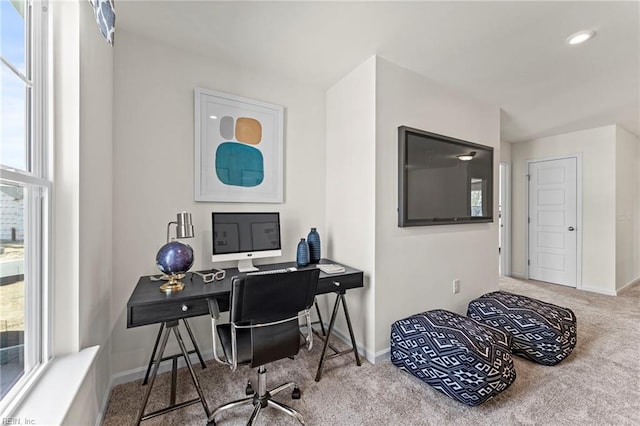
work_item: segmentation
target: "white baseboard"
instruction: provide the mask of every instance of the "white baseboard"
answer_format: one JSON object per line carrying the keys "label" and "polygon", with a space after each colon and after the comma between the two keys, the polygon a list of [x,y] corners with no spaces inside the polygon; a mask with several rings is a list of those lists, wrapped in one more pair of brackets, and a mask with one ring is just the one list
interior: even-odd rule
{"label": "white baseboard", "polygon": [[[373,353],[366,348],[356,342],[356,346],[359,354],[364,354],[364,356],[370,363],[375,364],[376,360],[378,359],[378,355],[382,353],[382,352],[377,353]],[[348,345],[351,345],[350,338],[347,333],[346,333],[334,327],[332,332],[332,336],[336,337]],[[328,329],[328,324],[325,323],[325,329]]]}
{"label": "white baseboard", "polygon": [[104,395],[101,403],[98,409],[98,414],[96,419],[95,426],[101,426],[103,422],[111,395],[113,387],[113,377],[107,386],[107,390]]}
{"label": "white baseboard", "polygon": [[640,283],[640,277],[635,278],[637,279],[632,280],[619,289],[616,290],[616,295],[620,295],[620,294],[628,289],[632,286],[636,284]]}
{"label": "white baseboard", "polygon": [[[132,369],[113,375],[111,379],[111,389],[115,386],[137,380],[143,379],[147,369],[146,364],[145,366]],[[172,363],[167,361],[161,363],[158,369],[158,374],[160,374],[171,371],[172,367]],[[192,365],[196,366],[200,363],[196,353],[189,355]],[[206,353],[201,351],[202,356],[205,361],[213,359],[213,352]],[[186,363],[181,355],[178,359],[178,368],[186,367]]]}
{"label": "white baseboard", "polygon": [[617,296],[617,292],[614,290],[603,289],[599,288],[595,288],[586,286],[583,286],[578,289],[580,290],[587,291],[600,294],[611,296]]}
{"label": "white baseboard", "polygon": [[[599,288],[584,286],[577,287],[578,290],[587,291],[600,294],[611,296],[616,296],[624,289],[640,281],[640,276],[639,278],[627,284],[623,287],[617,290],[618,291]],[[511,276],[518,279],[527,280],[527,277],[521,274],[517,273],[512,273]]]}
{"label": "white baseboard", "polygon": [[375,353],[375,363],[380,362],[386,360],[388,360],[390,355],[390,347],[388,347],[384,349]]}
{"label": "white baseboard", "polygon": [[513,271],[510,275],[511,277],[519,279],[526,280],[527,278],[525,274],[518,273],[514,272]]}
{"label": "white baseboard", "polygon": [[[143,379],[146,373],[147,365],[139,367],[112,375],[108,386],[108,390],[103,399],[95,426],[100,426],[104,419],[113,388],[118,385],[131,382],[137,380]],[[172,367],[172,362],[162,362],[158,369],[158,374],[159,374],[171,371]],[[192,365],[196,366],[200,363],[196,353],[194,353],[189,355]],[[205,353],[206,352],[201,352],[203,359],[206,361],[213,359],[213,352]],[[185,362],[182,356],[178,360],[178,369],[186,366]]]}

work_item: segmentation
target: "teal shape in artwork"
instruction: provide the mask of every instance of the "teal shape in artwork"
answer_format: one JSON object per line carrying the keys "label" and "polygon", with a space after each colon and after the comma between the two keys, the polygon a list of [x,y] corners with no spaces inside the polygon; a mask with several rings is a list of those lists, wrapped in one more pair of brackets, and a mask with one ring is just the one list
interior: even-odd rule
{"label": "teal shape in artwork", "polygon": [[234,142],[224,142],[218,146],[216,151],[215,162],[216,173],[219,180],[226,185],[246,187],[254,187],[260,185],[264,178],[264,163],[263,156],[260,150],[251,146]]}

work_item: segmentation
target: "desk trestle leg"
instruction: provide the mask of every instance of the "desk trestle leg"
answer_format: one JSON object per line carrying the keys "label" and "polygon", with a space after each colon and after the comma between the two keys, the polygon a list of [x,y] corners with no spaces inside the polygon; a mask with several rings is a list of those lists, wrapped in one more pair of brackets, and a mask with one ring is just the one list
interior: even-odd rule
{"label": "desk trestle leg", "polygon": [[[332,358],[353,352],[358,366],[361,366],[361,361],[357,349],[356,342],[351,323],[345,297],[344,299],[344,292],[337,294],[329,326],[325,337],[320,337],[324,342],[323,348],[315,380],[317,383],[321,379],[324,362]],[[342,305],[351,341],[352,348],[340,352],[328,343],[333,331],[340,304]],[[326,356],[327,347],[329,347],[336,353]]]}
{"label": "desk trestle leg", "polygon": [[[150,419],[166,413],[198,402],[202,403],[207,419],[210,415],[210,411],[207,404],[202,390],[189,359],[189,353],[186,348],[183,341],[178,328],[178,321],[174,320],[162,324],[161,330],[165,329],[160,341],[160,347],[153,362],[153,367],[145,393],[137,418],[136,424],[139,425],[141,421]],[[152,388],[156,378],[160,363],[164,359],[169,359],[173,359],[172,385],[170,401],[170,406],[145,415],[144,413],[150,394]],[[176,378],[175,373],[177,365],[177,358],[181,356],[184,358],[199,397],[179,404],[175,404],[175,390]],[[172,330],[182,352],[171,357],[163,358],[163,356],[169,336]]]}
{"label": "desk trestle leg", "polygon": [[[320,310],[318,305],[317,298],[314,301],[314,303],[318,319],[317,323],[320,325],[323,338],[325,335],[326,337],[326,333]],[[312,325],[314,324],[313,322]]]}
{"label": "desk trestle leg", "polygon": [[[161,325],[158,331],[156,339],[152,353],[150,357],[147,370],[142,384],[145,385],[147,384],[150,372],[155,359],[156,353],[164,328],[165,324],[161,322]],[[200,351],[194,336],[192,332],[188,322],[184,317],[183,322],[187,331],[189,335],[194,349],[188,352],[189,354],[196,353],[203,369],[206,368],[206,365]],[[162,361],[174,358],[172,357],[168,357],[161,360]]]}
{"label": "desk trestle leg", "polygon": [[185,327],[188,333],[193,346],[193,351],[188,351],[189,355],[190,354],[194,352],[196,353],[199,360],[202,368],[205,369],[206,365],[198,346],[196,342],[195,338],[188,322],[186,318],[184,318],[183,321]]}

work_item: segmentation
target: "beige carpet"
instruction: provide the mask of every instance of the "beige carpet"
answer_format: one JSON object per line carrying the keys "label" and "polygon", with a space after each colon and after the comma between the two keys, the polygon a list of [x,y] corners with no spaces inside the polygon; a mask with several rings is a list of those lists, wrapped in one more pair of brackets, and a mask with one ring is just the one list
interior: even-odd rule
{"label": "beige carpet", "polygon": [[[365,362],[361,367],[357,367],[351,356],[344,356],[327,362],[323,378],[318,384],[313,380],[321,348],[318,339],[312,352],[303,352],[294,360],[284,360],[268,366],[268,388],[290,380],[298,381],[303,391],[302,400],[291,400],[289,393],[280,394],[278,399],[302,412],[308,425],[640,425],[640,286],[636,285],[617,297],[605,296],[550,284],[506,278],[501,280],[501,289],[571,308],[575,312],[578,322],[578,344],[572,354],[558,366],[544,367],[515,356],[517,379],[507,390],[479,407],[471,408],[452,400],[410,375],[394,367],[388,360],[374,365]],[[256,380],[252,369],[242,366],[236,374],[210,360],[207,369],[195,368],[211,409],[229,400],[243,397],[246,379]],[[116,386],[113,390],[103,424],[110,426],[133,424],[145,388],[138,381]],[[199,403],[144,422],[143,425],[202,425],[207,423],[202,407]],[[169,373],[158,376],[147,412],[162,408],[169,398]],[[294,425],[298,422],[268,408],[261,415],[258,425]],[[250,407],[230,411],[216,422],[221,425],[244,425],[250,414]],[[181,369],[178,378],[178,401],[197,396],[185,369]]]}

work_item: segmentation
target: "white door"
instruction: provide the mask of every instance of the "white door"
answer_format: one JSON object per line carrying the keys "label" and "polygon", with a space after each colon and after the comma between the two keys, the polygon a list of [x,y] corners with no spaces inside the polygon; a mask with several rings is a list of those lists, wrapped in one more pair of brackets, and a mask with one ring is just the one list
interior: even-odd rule
{"label": "white door", "polygon": [[576,287],[577,273],[577,158],[572,158],[535,162],[529,163],[529,278],[542,281]]}

